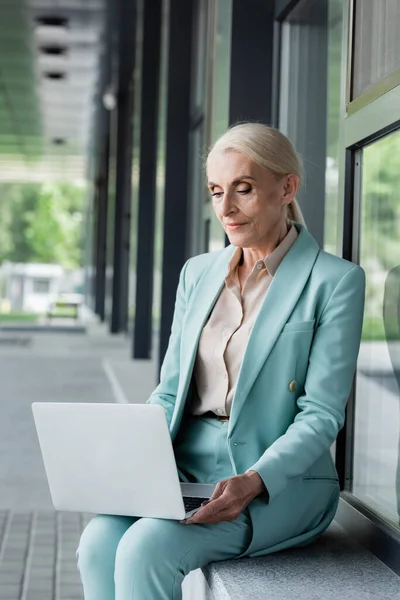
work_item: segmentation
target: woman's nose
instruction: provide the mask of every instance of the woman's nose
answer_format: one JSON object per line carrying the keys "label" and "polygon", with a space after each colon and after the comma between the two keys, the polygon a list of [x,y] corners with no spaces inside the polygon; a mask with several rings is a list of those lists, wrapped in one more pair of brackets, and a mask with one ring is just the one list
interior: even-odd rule
{"label": "woman's nose", "polygon": [[228,193],[225,193],[223,197],[221,205],[221,212],[222,216],[229,214],[233,211],[235,207],[232,195]]}

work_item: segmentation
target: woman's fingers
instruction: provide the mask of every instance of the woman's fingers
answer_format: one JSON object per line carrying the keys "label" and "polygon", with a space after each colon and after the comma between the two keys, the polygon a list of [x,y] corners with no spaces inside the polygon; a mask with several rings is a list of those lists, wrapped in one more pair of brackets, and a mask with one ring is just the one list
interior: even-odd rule
{"label": "woman's fingers", "polygon": [[193,516],[186,520],[186,524],[215,523],[225,519],[221,518],[234,512],[232,505],[232,497],[223,494],[214,500],[210,500],[207,504],[198,510]]}
{"label": "woman's fingers", "polygon": [[199,511],[189,519],[184,522],[187,524],[196,524],[200,525],[207,524],[216,524],[223,521],[232,521],[236,519],[239,513],[233,513],[231,509],[226,509],[226,510],[211,514],[207,515],[201,515]]}
{"label": "woman's fingers", "polygon": [[232,478],[229,478],[218,483],[215,488],[214,492],[209,501],[204,502],[199,510],[191,517],[184,522],[188,524],[213,524],[224,520],[229,521],[234,520],[240,513],[248,502],[246,502],[246,498],[243,497],[245,491],[247,497],[247,491],[243,485],[240,476]]}
{"label": "woman's fingers", "polygon": [[223,493],[226,487],[226,481],[222,481],[218,482],[211,497],[210,497],[209,501],[212,501],[220,497]]}

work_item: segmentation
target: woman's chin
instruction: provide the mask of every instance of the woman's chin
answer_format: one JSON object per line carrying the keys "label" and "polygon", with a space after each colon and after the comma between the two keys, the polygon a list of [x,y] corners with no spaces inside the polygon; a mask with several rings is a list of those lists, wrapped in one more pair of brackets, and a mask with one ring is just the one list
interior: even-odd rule
{"label": "woman's chin", "polygon": [[231,244],[235,246],[242,246],[246,241],[247,236],[242,233],[233,231],[227,231],[226,234]]}

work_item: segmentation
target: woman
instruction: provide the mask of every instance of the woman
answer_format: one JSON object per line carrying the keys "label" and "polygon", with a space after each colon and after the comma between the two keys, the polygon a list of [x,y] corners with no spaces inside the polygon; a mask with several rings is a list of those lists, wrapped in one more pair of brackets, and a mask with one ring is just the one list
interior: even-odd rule
{"label": "woman", "polygon": [[180,600],[181,584],[186,573],[210,562],[242,556],[255,556],[309,543],[325,530],[335,515],[340,488],[330,449],[344,421],[345,407],[353,379],[361,337],[366,277],[361,267],[323,251],[307,231],[295,196],[299,186],[301,170],[299,159],[289,140],[276,130],[260,124],[244,123],[231,128],[215,144],[207,159],[208,185],[216,214],[232,244],[223,250],[188,259],[181,272],[168,350],[162,366],[160,383],[148,401],[164,406],[182,480],[217,483],[212,499],[186,522],[105,515],[97,515],[84,530],[77,553],[86,600]]}

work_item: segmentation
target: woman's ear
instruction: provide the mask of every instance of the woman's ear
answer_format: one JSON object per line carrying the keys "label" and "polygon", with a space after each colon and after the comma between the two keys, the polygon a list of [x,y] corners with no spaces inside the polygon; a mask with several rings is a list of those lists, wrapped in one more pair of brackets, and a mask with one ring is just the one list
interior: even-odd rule
{"label": "woman's ear", "polygon": [[292,200],[295,196],[297,192],[299,185],[299,177],[294,174],[290,174],[286,176],[286,180],[284,186],[284,198]]}

